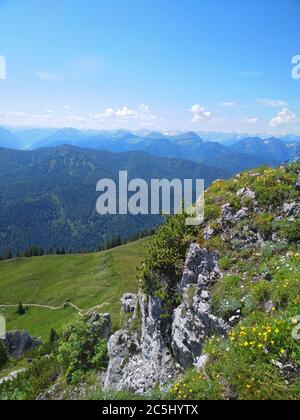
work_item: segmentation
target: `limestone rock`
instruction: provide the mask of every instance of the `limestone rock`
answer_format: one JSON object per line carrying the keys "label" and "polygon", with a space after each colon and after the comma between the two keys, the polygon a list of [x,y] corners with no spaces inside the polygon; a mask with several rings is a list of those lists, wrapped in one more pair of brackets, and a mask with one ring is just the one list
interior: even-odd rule
{"label": "limestone rock", "polygon": [[214,236],[215,232],[213,228],[209,227],[205,229],[204,228],[204,232],[203,236],[205,240],[209,240],[210,239]]}
{"label": "limestone rock", "polygon": [[206,337],[205,334],[205,327],[201,322],[196,313],[191,308],[187,308],[183,303],[174,312],[174,318],[172,326],[172,348],[175,356],[183,368],[191,367],[195,363],[196,363],[202,352],[203,345]]}
{"label": "limestone rock", "polygon": [[91,311],[86,315],[86,319],[89,324],[91,325],[93,330],[97,336],[102,338],[107,339],[111,336],[112,332],[112,327],[110,314],[106,313],[107,314],[100,314],[96,311]]}
{"label": "limestone rock", "polygon": [[137,295],[131,293],[127,293],[122,296],[121,301],[122,306],[125,313],[133,313],[135,310],[137,302]]}
{"label": "limestone rock", "polygon": [[[192,243],[186,261],[183,276],[179,286],[184,301],[173,311],[173,318],[169,313],[166,317],[165,301],[160,298],[141,294],[137,297],[141,316],[141,329],[139,333],[127,323],[125,328],[112,335],[108,343],[109,364],[104,383],[104,390],[121,390],[128,389],[138,394],[144,395],[158,385],[162,387],[166,385],[184,369],[200,363],[205,339],[212,334],[226,335],[230,327],[222,320],[212,314],[210,287],[220,274],[213,255],[195,243]],[[125,295],[124,304],[131,300],[132,295]],[[132,319],[136,320],[136,312]],[[194,296],[189,295],[194,291]]]}
{"label": "limestone rock", "polygon": [[18,376],[23,373],[27,371],[25,370],[27,369],[23,368],[10,373],[9,375],[5,377],[0,379],[0,386],[5,383],[10,382],[16,379],[17,379]]}
{"label": "limestone rock", "polygon": [[295,217],[300,218],[300,204],[296,202],[291,202],[293,203],[285,203],[283,207],[283,210],[286,215],[286,216],[291,217],[291,216]]}
{"label": "limestone rock", "polygon": [[232,222],[233,220],[233,212],[230,204],[228,203],[223,205],[221,210],[222,220],[224,222]]}
{"label": "limestone rock", "polygon": [[205,368],[209,361],[209,355],[204,353],[203,355],[199,357],[194,365],[194,366],[200,370],[205,370]]}
{"label": "limestone rock", "polygon": [[200,275],[205,276],[213,272],[216,266],[213,258],[211,254],[204,248],[201,248],[198,244],[192,243],[186,261],[184,270],[183,275],[180,286],[181,290],[191,284],[197,284]]}
{"label": "limestone rock", "polygon": [[167,320],[163,320],[162,316],[164,312],[163,303],[159,298],[147,297],[143,295],[139,295],[139,305],[141,309],[142,320],[141,334],[139,335],[136,331],[132,331],[128,328],[114,334],[110,339],[108,345],[108,351],[110,360],[107,373],[104,384],[106,390],[118,390],[129,389],[138,394],[143,395],[152,389],[158,384],[163,385],[168,383],[179,373],[179,369],[176,365],[176,361],[173,357],[168,337],[171,326]]}
{"label": "limestone rock", "polygon": [[42,341],[34,337],[30,336],[27,331],[20,331],[14,330],[6,333],[6,337],[4,340],[4,344],[7,350],[9,356],[13,358],[18,358],[24,355],[25,353],[35,349],[41,345]]}
{"label": "limestone rock", "polygon": [[237,193],[238,196],[242,198],[249,198],[253,200],[257,199],[256,198],[256,196],[255,192],[248,188],[241,188]]}
{"label": "limestone rock", "polygon": [[109,364],[104,384],[104,388],[107,389],[121,390],[123,386],[124,373],[124,369],[132,356],[140,352],[140,345],[138,335],[134,332],[130,333],[126,330],[122,330],[117,332],[111,336],[108,342],[108,346]]}

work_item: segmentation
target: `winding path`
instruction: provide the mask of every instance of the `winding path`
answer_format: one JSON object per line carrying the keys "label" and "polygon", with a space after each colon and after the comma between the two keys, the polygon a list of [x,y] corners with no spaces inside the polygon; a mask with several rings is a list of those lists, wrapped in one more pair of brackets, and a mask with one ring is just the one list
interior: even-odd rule
{"label": "winding path", "polygon": [[[64,309],[67,306],[69,306],[76,310],[79,314],[83,316],[84,313],[90,311],[100,309],[101,309],[105,306],[110,305],[112,304],[108,302],[105,302],[92,308],[85,311],[81,309],[77,306],[71,302],[66,302],[59,306],[57,307],[53,306],[37,304],[30,304],[24,303],[23,306],[26,307],[31,307],[47,309],[56,311]],[[18,304],[8,304],[6,305],[0,304],[0,308],[11,308],[18,307]]]}

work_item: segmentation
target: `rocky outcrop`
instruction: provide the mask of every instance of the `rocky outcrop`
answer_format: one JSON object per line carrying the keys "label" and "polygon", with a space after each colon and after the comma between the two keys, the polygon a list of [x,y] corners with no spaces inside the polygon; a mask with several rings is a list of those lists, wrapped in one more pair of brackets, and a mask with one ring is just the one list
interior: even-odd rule
{"label": "rocky outcrop", "polygon": [[161,298],[141,294],[137,297],[141,315],[141,329],[139,333],[128,325],[122,330],[115,333],[108,342],[109,364],[104,383],[105,390],[118,390],[127,389],[143,395],[158,385],[164,385],[168,383],[186,368],[199,364],[203,355],[203,346],[207,337],[212,334],[225,335],[229,328],[227,324],[212,314],[209,289],[220,274],[216,264],[216,257],[207,250],[202,248],[197,243],[192,243],[188,253],[181,282],[178,286],[183,301],[174,311],[172,316],[168,317],[165,313],[165,303]]}
{"label": "rocky outcrop", "polygon": [[248,216],[248,208],[244,207],[237,212],[235,214],[230,204],[226,204],[222,206],[222,212],[221,221],[223,226],[225,226],[237,223],[244,219]]}
{"label": "rocky outcrop", "polygon": [[109,364],[104,384],[104,388],[107,390],[111,389],[116,390],[128,389],[142,395],[153,388],[158,384],[163,384],[171,381],[179,372],[176,362],[172,354],[170,343],[167,337],[168,323],[162,320],[163,308],[163,303],[160,299],[146,296],[141,294],[139,297],[139,304],[142,316],[141,332],[130,331],[130,327],[124,330],[119,331],[112,336],[108,343]]}
{"label": "rocky outcrop", "polygon": [[[215,261],[215,257],[205,249],[201,249],[198,244],[192,244],[187,258],[183,278],[180,285],[183,293],[183,302],[174,312],[174,316],[172,326],[172,347],[174,355],[183,368],[187,368],[197,364],[203,352],[203,346],[208,336],[213,334],[226,335],[230,327],[222,320],[214,316],[212,312],[210,287],[220,275],[220,273]],[[187,277],[190,284],[186,281]]]}
{"label": "rocky outcrop", "polygon": [[7,350],[9,356],[13,358],[18,358],[24,355],[25,353],[35,349],[41,345],[42,341],[34,337],[30,336],[27,331],[19,331],[15,330],[7,333],[4,340],[4,344]]}
{"label": "rocky outcrop", "polygon": [[192,243],[186,261],[185,265],[182,279],[180,285],[180,289],[182,290],[186,287],[192,284],[197,284],[198,279],[200,275],[209,276],[216,269],[216,265],[214,261],[214,257],[205,249],[201,248],[198,244]]}
{"label": "rocky outcrop", "polygon": [[243,188],[238,191],[237,194],[240,198],[245,199],[249,199],[254,200],[256,199],[256,195],[255,192],[250,189],[246,187],[247,188]]}
{"label": "rocky outcrop", "polygon": [[104,314],[100,314],[96,311],[91,311],[86,315],[86,319],[87,323],[91,325],[93,333],[95,334],[95,336],[107,339],[111,336],[113,331],[112,330],[111,318],[109,313]]}
{"label": "rocky outcrop", "polygon": [[137,303],[137,295],[131,293],[127,293],[122,296],[121,301],[122,307],[124,312],[127,313],[132,313],[135,311]]}
{"label": "rocky outcrop", "polygon": [[283,212],[284,212],[286,216],[300,218],[300,204],[296,202],[291,202],[293,203],[285,203],[283,207]]}
{"label": "rocky outcrop", "polygon": [[4,383],[11,382],[18,378],[19,375],[27,371],[25,370],[27,369],[23,368],[12,372],[7,376],[0,379],[0,386],[4,384]]}

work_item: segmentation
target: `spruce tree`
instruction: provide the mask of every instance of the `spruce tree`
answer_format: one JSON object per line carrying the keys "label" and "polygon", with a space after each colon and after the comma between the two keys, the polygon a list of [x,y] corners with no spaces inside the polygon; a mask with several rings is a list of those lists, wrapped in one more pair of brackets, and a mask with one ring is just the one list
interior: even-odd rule
{"label": "spruce tree", "polygon": [[17,313],[21,316],[25,315],[26,312],[24,307],[23,306],[21,302],[20,302],[18,306],[18,310]]}
{"label": "spruce tree", "polygon": [[9,359],[4,343],[0,340],[0,368],[3,368],[7,363]]}

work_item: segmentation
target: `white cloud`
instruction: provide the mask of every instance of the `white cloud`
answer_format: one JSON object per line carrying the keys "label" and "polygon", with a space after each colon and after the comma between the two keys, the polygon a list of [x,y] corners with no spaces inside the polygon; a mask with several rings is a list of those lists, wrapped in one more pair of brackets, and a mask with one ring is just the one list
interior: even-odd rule
{"label": "white cloud", "polygon": [[56,73],[45,70],[38,70],[36,73],[37,77],[41,80],[48,81],[58,81],[62,79],[62,76]]}
{"label": "white cloud", "polygon": [[153,114],[149,106],[142,104],[139,109],[135,110],[128,108],[130,107],[125,106],[122,108],[117,109],[109,108],[93,116],[95,120],[100,120],[104,123],[107,124],[111,123],[115,125],[119,123],[120,124],[129,124],[130,122],[134,122],[141,126],[146,127],[155,127],[157,124],[162,122],[163,120],[158,118],[157,116]]}
{"label": "white cloud", "polygon": [[144,104],[135,110],[126,106],[116,109],[108,108],[102,112],[97,114],[91,112],[86,114],[78,115],[72,112],[71,107],[67,105],[62,107],[63,111],[59,112],[56,110],[46,108],[39,113],[32,113],[20,111],[14,111],[10,110],[0,111],[0,125],[35,127],[52,127],[59,128],[69,126],[76,128],[107,129],[118,129],[122,128],[135,129],[141,128],[158,129],[162,129],[162,123],[165,121],[153,114],[149,106]]}
{"label": "white cloud", "polygon": [[199,123],[198,122],[207,120],[211,118],[211,112],[205,110],[205,108],[198,104],[195,105],[194,104],[190,110],[189,110],[193,115],[192,121],[195,123]]}
{"label": "white cloud", "polygon": [[253,125],[257,124],[259,121],[259,119],[257,118],[248,118],[246,121],[248,124]]}
{"label": "white cloud", "polygon": [[236,104],[235,102],[223,102],[219,104],[219,106],[227,108],[233,108],[237,105]]}
{"label": "white cloud", "polygon": [[109,108],[100,113],[99,113],[94,116],[96,120],[97,119],[103,120],[105,121],[111,119],[120,119],[125,120],[136,119],[138,116],[137,112],[134,111],[125,106],[125,107],[118,109],[114,110],[116,109]]}
{"label": "white cloud", "polygon": [[147,114],[151,114],[151,112],[149,106],[148,106],[144,104],[142,104],[140,108],[141,112]]}
{"label": "white cloud", "polygon": [[258,99],[257,102],[259,104],[268,107],[286,107],[288,106],[287,102],[283,101],[283,100],[265,99]]}
{"label": "white cloud", "polygon": [[296,118],[298,117],[291,111],[286,107],[285,106],[277,115],[277,116],[272,119],[269,124],[270,127],[276,127],[282,125],[291,124],[295,123],[300,122],[300,118]]}

